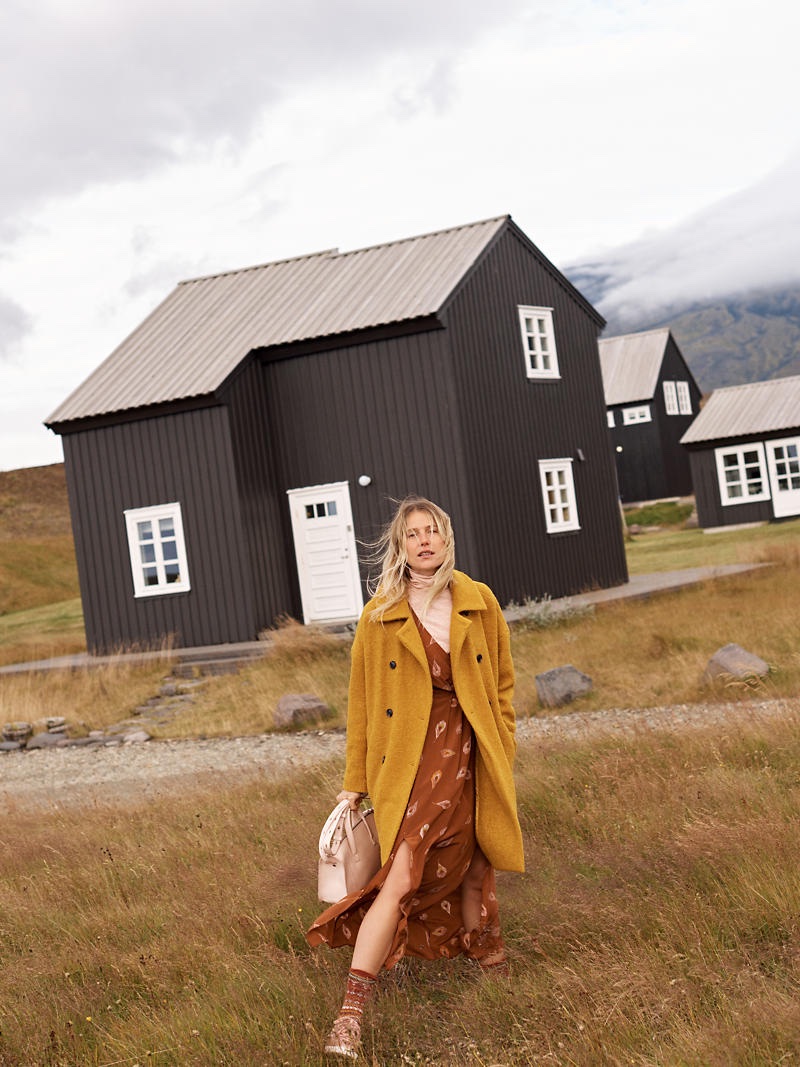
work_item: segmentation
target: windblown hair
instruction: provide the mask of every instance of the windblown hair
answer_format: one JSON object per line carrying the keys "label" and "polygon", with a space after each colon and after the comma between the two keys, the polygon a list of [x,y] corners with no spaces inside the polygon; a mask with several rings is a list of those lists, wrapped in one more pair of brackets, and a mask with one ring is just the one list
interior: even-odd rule
{"label": "windblown hair", "polygon": [[371,620],[380,621],[387,610],[399,603],[408,593],[409,571],[406,547],[406,534],[408,519],[411,513],[418,510],[427,514],[445,542],[445,559],[437,571],[424,605],[423,613],[438,593],[450,585],[454,568],[455,558],[454,536],[450,516],[430,500],[416,496],[410,496],[399,502],[396,512],[378,540],[374,545],[374,560],[380,561],[381,571],[379,578],[371,584],[370,592],[380,601],[370,615]]}

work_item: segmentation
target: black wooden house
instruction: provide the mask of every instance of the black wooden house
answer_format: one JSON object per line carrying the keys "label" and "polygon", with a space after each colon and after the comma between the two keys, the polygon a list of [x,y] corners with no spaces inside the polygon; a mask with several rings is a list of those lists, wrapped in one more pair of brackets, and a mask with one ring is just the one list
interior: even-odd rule
{"label": "black wooden house", "polygon": [[715,390],[683,437],[683,442],[690,455],[699,526],[707,529],[785,519],[800,516],[800,375]]}
{"label": "black wooden house", "polygon": [[693,492],[689,456],[679,442],[699,409],[701,392],[670,330],[665,328],[602,339],[599,344],[610,440],[617,467],[620,499],[626,504],[688,495]]}
{"label": "black wooden house", "polygon": [[179,647],[251,640],[285,613],[309,622],[355,619],[362,607],[367,576],[358,545],[374,538],[398,499],[414,491],[431,497],[452,513],[457,535],[457,565],[492,586],[502,603],[616,585],[627,579],[597,349],[602,317],[507,216],[348,253],[326,252],[183,282],[46,421],[63,441],[88,645],[93,651],[154,644],[170,637]]}

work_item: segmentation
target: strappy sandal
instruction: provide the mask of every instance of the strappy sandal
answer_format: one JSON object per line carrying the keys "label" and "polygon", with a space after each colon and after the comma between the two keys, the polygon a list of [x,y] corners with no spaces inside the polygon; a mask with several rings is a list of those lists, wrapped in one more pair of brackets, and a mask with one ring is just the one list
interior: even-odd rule
{"label": "strappy sandal", "polygon": [[353,1016],[340,1015],[335,1021],[329,1034],[324,1047],[325,1054],[356,1060],[358,1056],[358,1051],[360,1044],[361,1028],[359,1019]]}

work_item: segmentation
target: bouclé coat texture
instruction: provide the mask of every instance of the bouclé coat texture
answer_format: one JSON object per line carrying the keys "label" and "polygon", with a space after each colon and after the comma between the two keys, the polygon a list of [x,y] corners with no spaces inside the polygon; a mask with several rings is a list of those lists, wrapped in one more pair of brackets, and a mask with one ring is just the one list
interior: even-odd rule
{"label": "boucl\u00e9 coat texture", "polygon": [[[424,744],[432,701],[432,682],[423,644],[406,599],[389,609],[379,622],[368,618],[378,602],[372,599],[364,608],[353,642],[347,724],[347,754],[344,789],[368,793],[374,806],[383,863],[388,857],[402,823]],[[452,676],[458,700],[474,731],[476,742],[476,840],[494,868],[522,872],[524,861],[512,766],[516,749],[514,711],[512,705],[514,677],[508,628],[497,600],[488,587],[455,570],[452,585],[453,606],[450,635]]]}

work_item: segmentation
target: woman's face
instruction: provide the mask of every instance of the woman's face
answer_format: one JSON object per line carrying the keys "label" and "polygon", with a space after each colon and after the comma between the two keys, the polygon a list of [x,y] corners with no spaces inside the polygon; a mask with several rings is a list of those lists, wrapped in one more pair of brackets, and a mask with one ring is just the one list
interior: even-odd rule
{"label": "woman's face", "polygon": [[426,512],[419,510],[410,512],[406,522],[406,550],[409,568],[412,572],[425,576],[430,576],[441,566],[445,559],[445,543],[432,516]]}

